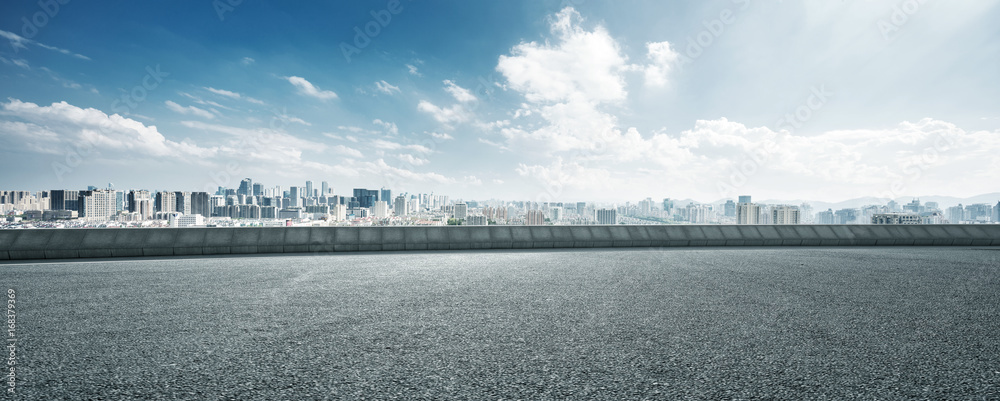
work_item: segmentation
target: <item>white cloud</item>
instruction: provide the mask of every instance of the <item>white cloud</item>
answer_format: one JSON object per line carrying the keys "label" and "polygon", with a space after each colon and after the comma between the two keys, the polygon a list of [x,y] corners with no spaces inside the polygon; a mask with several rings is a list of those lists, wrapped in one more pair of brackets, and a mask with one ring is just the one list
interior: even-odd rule
{"label": "white cloud", "polygon": [[254,59],[250,57],[243,57],[240,62],[245,66],[247,66],[255,63],[255,59]]}
{"label": "white cloud", "polygon": [[84,60],[91,60],[89,57],[60,48],[48,45],[29,39],[8,31],[0,30],[0,36],[8,40],[15,49],[22,48],[26,49],[27,48],[26,44],[32,44],[40,47]]}
{"label": "white cloud", "polygon": [[4,64],[13,65],[26,69],[30,70],[31,69],[29,64],[26,60],[22,59],[8,59],[0,56],[0,62],[3,62]]}
{"label": "white cloud", "polygon": [[216,118],[211,112],[192,106],[185,107],[178,104],[172,101],[168,100],[164,102],[169,110],[182,114],[189,114],[209,119]]}
{"label": "white cloud", "polygon": [[334,99],[339,98],[335,92],[327,90],[322,90],[315,86],[304,78],[295,76],[283,77],[293,85],[298,88],[300,94],[323,100]]}
{"label": "white cloud", "polygon": [[422,76],[421,72],[420,74],[417,67],[411,64],[406,64],[405,66],[407,67],[408,71],[411,75],[420,76]]}
{"label": "white cloud", "polygon": [[359,159],[363,157],[363,153],[356,149],[342,145],[336,145],[332,147],[331,146],[330,150],[335,153]]}
{"label": "white cloud", "polygon": [[439,107],[428,101],[423,100],[418,103],[418,110],[430,114],[434,119],[443,124],[447,125],[455,123],[463,122],[469,119],[469,115],[462,105],[458,104],[445,108]]}
{"label": "white cloud", "polygon": [[419,153],[430,153],[433,151],[431,149],[421,145],[415,144],[404,145],[399,143],[384,140],[380,139],[377,139],[371,142],[375,147],[379,149],[392,150],[404,150],[402,149],[413,151]]}
{"label": "white cloud", "polygon": [[673,67],[678,61],[680,57],[679,53],[672,49],[670,43],[665,41],[661,42],[651,42],[646,44],[647,48],[647,58],[652,62],[644,68],[646,84],[654,86],[664,86],[668,81],[668,76]]}
{"label": "white cloud", "polygon": [[218,153],[218,148],[205,148],[183,141],[179,142],[167,139],[153,126],[147,126],[138,121],[123,117],[117,114],[108,115],[94,108],[80,108],[64,102],[53,103],[47,107],[10,98],[8,103],[2,104],[2,115],[23,120],[23,122],[6,121],[0,131],[0,137],[29,134],[7,145],[12,147],[20,145],[28,148],[71,149],[95,149],[99,152],[117,152],[124,157],[133,156],[146,156],[172,158],[195,162],[213,157]]}
{"label": "white cloud", "polygon": [[434,138],[440,140],[450,140],[454,139],[452,136],[446,133],[440,133],[432,132],[428,134],[430,135]]}
{"label": "white cloud", "polygon": [[241,94],[236,92],[210,87],[203,87],[203,89],[215,94],[233,99],[249,101],[251,103],[263,105],[264,102],[254,98],[247,96]]}
{"label": "white cloud", "polygon": [[390,84],[384,80],[375,82],[376,89],[386,94],[392,95],[394,93],[399,93],[400,91],[399,87]]}
{"label": "white cloud", "polygon": [[384,121],[380,119],[373,120],[373,124],[377,125],[383,128],[386,133],[392,136],[398,135],[398,128],[395,123],[389,122]]}
{"label": "white cloud", "polygon": [[581,29],[582,18],[573,8],[567,7],[554,16],[550,23],[551,32],[556,38],[554,43],[523,42],[513,48],[510,55],[501,55],[496,69],[503,74],[510,83],[509,87],[522,93],[530,102],[544,102],[578,100],[598,102],[618,101],[626,98],[625,83],[620,73],[628,69],[626,58],[621,53],[618,45],[603,27],[599,26],[592,31]]}
{"label": "white cloud", "polygon": [[467,89],[461,87],[449,80],[444,80],[445,88],[454,98],[460,102],[471,102],[477,100],[475,96]]}
{"label": "white cloud", "polygon": [[400,154],[396,156],[403,162],[416,166],[423,165],[429,163],[429,160],[421,158],[416,157],[410,154]]}

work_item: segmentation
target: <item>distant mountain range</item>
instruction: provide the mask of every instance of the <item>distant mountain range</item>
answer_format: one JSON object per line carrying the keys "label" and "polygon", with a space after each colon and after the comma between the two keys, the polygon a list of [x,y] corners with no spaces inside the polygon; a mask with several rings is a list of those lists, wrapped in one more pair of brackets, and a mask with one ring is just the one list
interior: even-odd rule
{"label": "distant mountain range", "polygon": [[[812,206],[814,212],[830,209],[836,210],[847,208],[858,208],[868,205],[884,205],[890,200],[889,198],[867,197],[863,197],[836,202],[827,202],[811,200],[782,200],[770,199],[759,201],[755,199],[755,203],[766,204],[780,204],[799,205],[803,203],[807,203]],[[914,199],[919,199],[920,203],[924,204],[928,202],[937,202],[940,208],[943,209],[960,204],[965,205],[981,203],[996,205],[1000,200],[1000,192],[983,194],[965,198],[935,195],[931,196],[908,196],[895,198],[894,200],[901,205],[907,204]],[[721,203],[725,203],[724,199]]]}

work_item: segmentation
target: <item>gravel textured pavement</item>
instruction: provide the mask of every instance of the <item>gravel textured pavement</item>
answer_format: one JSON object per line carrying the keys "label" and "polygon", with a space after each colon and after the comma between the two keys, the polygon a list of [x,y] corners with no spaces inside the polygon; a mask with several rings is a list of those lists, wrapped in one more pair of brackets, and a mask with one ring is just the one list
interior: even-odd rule
{"label": "gravel textured pavement", "polygon": [[217,399],[222,400],[427,399],[908,400],[1000,400],[1000,249],[960,247],[853,248],[735,248],[372,253],[0,263],[0,283],[17,291],[16,399]]}

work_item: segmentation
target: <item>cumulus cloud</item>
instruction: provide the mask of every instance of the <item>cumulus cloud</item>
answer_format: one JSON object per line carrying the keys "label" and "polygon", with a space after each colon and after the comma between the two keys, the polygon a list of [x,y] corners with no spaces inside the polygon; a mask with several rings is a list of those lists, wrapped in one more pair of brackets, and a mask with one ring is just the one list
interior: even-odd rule
{"label": "cumulus cloud", "polygon": [[210,112],[193,106],[182,106],[172,101],[167,100],[169,101],[165,101],[165,105],[172,111],[182,114],[189,114],[201,117],[208,119],[212,119],[216,117]]}
{"label": "cumulus cloud", "polygon": [[447,92],[451,94],[454,98],[460,102],[471,102],[476,100],[476,97],[467,89],[461,87],[449,80],[444,80],[445,88]]}
{"label": "cumulus cloud", "polygon": [[577,99],[596,102],[618,101],[626,98],[625,82],[620,72],[628,69],[627,61],[617,43],[603,27],[597,26],[592,32],[581,28],[582,18],[573,8],[567,7],[555,15],[550,21],[550,31],[555,38],[553,42],[522,42],[513,48],[510,55],[501,55],[496,69],[505,76],[509,83],[509,87],[522,93],[529,101],[536,102],[548,101],[553,102]]}
{"label": "cumulus cloud", "polygon": [[423,75],[419,72],[417,67],[411,64],[407,64],[405,65],[411,75],[419,76]]}
{"label": "cumulus cloud", "polygon": [[449,140],[454,139],[452,136],[446,133],[440,133],[432,132],[428,134],[430,135],[434,138],[440,140]]}
{"label": "cumulus cloud", "polygon": [[650,61],[650,64],[646,65],[644,69],[646,84],[653,86],[664,86],[668,81],[668,76],[672,69],[680,59],[680,55],[671,46],[669,42],[651,42],[646,44],[647,48],[647,57]]}
{"label": "cumulus cloud", "polygon": [[312,97],[323,100],[334,99],[338,98],[338,96],[335,92],[327,90],[322,90],[303,78],[296,76],[283,77],[298,89],[299,93],[303,95]]}
{"label": "cumulus cloud", "polygon": [[0,137],[18,136],[17,140],[9,142],[7,146],[14,148],[22,146],[36,150],[43,148],[56,149],[85,147],[95,149],[99,152],[115,152],[135,156],[169,157],[192,161],[215,156],[219,148],[205,148],[187,142],[169,140],[154,126],[147,126],[141,122],[115,114],[109,115],[94,108],[82,108],[63,102],[53,103],[47,107],[14,99],[10,99],[2,105],[1,115],[22,121],[3,121],[4,125],[0,130]]}

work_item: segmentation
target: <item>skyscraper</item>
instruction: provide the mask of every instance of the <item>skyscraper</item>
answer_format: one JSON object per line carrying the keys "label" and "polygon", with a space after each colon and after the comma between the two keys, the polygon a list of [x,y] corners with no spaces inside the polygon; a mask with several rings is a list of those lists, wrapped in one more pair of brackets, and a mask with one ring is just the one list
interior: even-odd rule
{"label": "skyscraper", "polygon": [[312,181],[306,181],[305,192],[304,196],[303,197],[307,198],[312,197],[314,196],[313,189],[313,185]]}
{"label": "skyscraper", "polygon": [[391,190],[384,187],[383,186],[380,190],[380,194],[379,199],[386,202],[389,206],[391,208],[393,204],[393,199],[391,194]]}
{"label": "skyscraper", "polygon": [[246,178],[241,181],[240,187],[237,190],[237,195],[242,195],[247,196],[252,195],[253,188],[253,184],[252,179]]}
{"label": "skyscraper", "polygon": [[402,195],[396,197],[394,201],[394,207],[395,215],[400,216],[404,216],[408,214],[406,198]]}
{"label": "skyscraper", "polygon": [[358,203],[360,207],[366,208],[370,208],[375,202],[379,200],[379,190],[371,190],[360,188],[354,188],[353,193],[354,197]]}
{"label": "skyscraper", "polygon": [[321,196],[325,196],[330,194],[330,190],[329,185],[327,181],[322,181],[321,184]]}
{"label": "skyscraper", "polygon": [[738,196],[738,203],[752,203],[751,198],[752,197],[748,195]]}
{"label": "skyscraper", "polygon": [[736,203],[734,202],[730,199],[725,203],[724,208],[724,216],[729,217],[735,217],[736,215]]}

